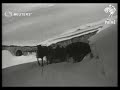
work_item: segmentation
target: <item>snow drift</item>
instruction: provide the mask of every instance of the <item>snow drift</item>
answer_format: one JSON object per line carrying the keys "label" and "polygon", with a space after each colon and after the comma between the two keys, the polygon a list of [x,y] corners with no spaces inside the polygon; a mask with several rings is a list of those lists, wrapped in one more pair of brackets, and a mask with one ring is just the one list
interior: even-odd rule
{"label": "snow drift", "polygon": [[76,63],[66,63],[66,62],[54,64],[50,64],[42,68],[39,67],[36,62],[33,62],[15,66],[7,68],[2,70],[3,82],[3,86],[117,86],[117,25],[111,25],[110,27],[105,29],[105,30],[100,31],[99,33],[89,39],[90,41],[92,51],[94,55],[94,58],[91,59],[88,54],[85,58],[84,58],[82,62]]}
{"label": "snow drift", "polygon": [[20,56],[16,57],[18,56],[13,56],[9,51],[5,50],[3,50],[2,53],[2,68],[6,68],[12,66],[21,64],[25,63],[32,62],[36,61],[36,59],[35,55],[24,56]]}
{"label": "snow drift", "polygon": [[94,36],[89,39],[90,41],[92,52],[94,53],[94,57],[95,55],[98,59],[98,69],[100,69],[100,74],[104,76],[109,80],[113,82],[113,83],[117,85],[117,24],[113,25],[100,32]]}

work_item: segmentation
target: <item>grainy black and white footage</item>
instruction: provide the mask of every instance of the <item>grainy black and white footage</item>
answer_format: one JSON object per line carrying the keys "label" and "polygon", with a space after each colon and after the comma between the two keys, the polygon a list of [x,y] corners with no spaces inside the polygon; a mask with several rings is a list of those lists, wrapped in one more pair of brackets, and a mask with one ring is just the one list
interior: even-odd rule
{"label": "grainy black and white footage", "polygon": [[78,87],[86,86],[84,87],[90,86],[113,87],[117,87],[117,72],[117,29],[117,16],[118,18],[117,12],[118,8],[117,7],[117,3],[33,3],[2,3],[2,87],[30,87],[53,86],[80,86]]}

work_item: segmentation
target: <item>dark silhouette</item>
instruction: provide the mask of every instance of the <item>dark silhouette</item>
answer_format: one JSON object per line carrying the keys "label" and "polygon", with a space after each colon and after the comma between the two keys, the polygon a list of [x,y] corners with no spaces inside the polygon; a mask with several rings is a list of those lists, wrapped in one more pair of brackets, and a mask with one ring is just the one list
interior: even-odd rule
{"label": "dark silhouette", "polygon": [[37,48],[37,59],[39,66],[40,64],[40,63],[38,59],[39,58],[41,58],[42,59],[41,66],[43,66],[43,57],[46,56],[47,60],[47,64],[50,63],[48,64],[63,62],[68,60],[70,60],[68,59],[72,57],[74,61],[74,62],[78,62],[82,61],[82,60],[87,54],[91,52],[91,51],[90,47],[88,43],[80,42],[74,42],[76,43],[72,43],[65,47],[60,47],[60,46],[56,44],[57,45],[51,45],[47,47],[48,46],[44,46],[38,45]]}
{"label": "dark silhouette", "polygon": [[41,66],[43,66],[43,57],[47,55],[48,51],[48,48],[45,46],[38,45],[37,48],[37,54],[36,52],[38,64],[40,65],[40,63],[38,59],[41,58],[42,60]]}
{"label": "dark silhouette", "polygon": [[76,62],[80,62],[87,54],[91,52],[91,51],[90,47],[88,43],[81,42],[77,42],[75,43],[70,44],[66,47],[67,51],[66,49],[67,52],[66,52],[68,56],[69,57],[73,57],[74,61]]}
{"label": "dark silhouette", "polygon": [[55,47],[57,48],[54,48],[51,46],[48,47],[48,52],[47,59],[50,64],[53,63],[57,63],[65,61],[66,53],[65,52],[65,48],[58,46]]}
{"label": "dark silhouette", "polygon": [[17,50],[16,52],[16,56],[20,56],[23,55],[22,51],[21,50]]}

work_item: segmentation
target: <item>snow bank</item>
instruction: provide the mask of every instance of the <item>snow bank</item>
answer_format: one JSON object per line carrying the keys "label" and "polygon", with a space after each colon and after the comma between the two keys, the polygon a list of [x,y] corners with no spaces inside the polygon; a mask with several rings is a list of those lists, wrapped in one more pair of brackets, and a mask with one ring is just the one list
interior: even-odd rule
{"label": "snow bank", "polygon": [[[83,62],[75,63],[68,63],[64,62],[62,63],[50,64],[46,66],[44,66],[43,70],[35,63],[28,63],[21,65],[4,69],[2,71],[3,75],[2,80],[3,78],[3,86],[117,86],[117,25],[111,25],[111,26],[101,31],[94,36],[89,39],[90,41],[91,48],[93,53],[97,58],[93,57],[95,58],[91,59],[88,54],[82,61]],[[36,58],[32,56],[27,56],[15,57],[9,54],[11,53],[4,51],[4,57],[3,62],[5,58],[6,59],[5,64],[8,60],[11,60],[11,62],[9,61],[9,64],[14,62],[21,62],[21,60],[25,61],[29,61],[36,60]],[[8,55],[7,57],[5,56]]]}
{"label": "snow bank", "polygon": [[[105,28],[107,28],[111,25],[107,24],[109,25],[105,24],[105,20],[108,18],[105,18],[96,22],[89,23],[81,25],[78,27],[70,29],[65,32],[61,33],[63,34],[57,35],[40,43],[38,44],[42,44],[44,47],[44,45],[47,46],[51,45],[51,44],[66,40],[76,37],[89,33],[91,33],[97,31],[97,33],[98,33],[103,30],[105,30]],[[116,22],[117,20],[117,16],[118,15],[112,17],[112,20],[113,18]]]}
{"label": "snow bank", "polygon": [[12,66],[25,63],[36,61],[36,59],[35,55],[24,56],[20,56],[16,57],[18,56],[13,56],[9,51],[5,50],[3,50],[2,53],[2,68],[6,68]]}
{"label": "snow bank", "polygon": [[77,63],[65,63],[67,62],[53,64],[45,65],[43,69],[36,64],[38,63],[28,63],[12,67],[5,69],[2,70],[3,80],[3,86],[113,86],[113,84],[107,80],[103,78],[99,77],[98,72],[97,74],[98,69],[97,68],[96,61],[95,59],[91,59],[90,60],[89,55],[84,58],[83,62]]}
{"label": "snow bank", "polygon": [[98,59],[99,60],[95,59],[98,61],[97,69],[98,67],[99,73],[100,74],[105,77],[113,83],[115,84],[113,85],[117,85],[117,24],[113,25],[112,25],[104,30],[101,31],[97,34],[89,39],[90,41],[92,52],[94,53],[94,57],[95,55]]}

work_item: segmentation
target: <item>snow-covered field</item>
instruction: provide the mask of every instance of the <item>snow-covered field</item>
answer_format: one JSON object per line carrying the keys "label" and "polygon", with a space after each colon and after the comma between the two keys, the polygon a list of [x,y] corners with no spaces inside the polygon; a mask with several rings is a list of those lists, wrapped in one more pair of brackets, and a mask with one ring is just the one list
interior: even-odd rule
{"label": "snow-covered field", "polygon": [[118,68],[117,59],[117,49],[118,51],[117,44],[117,34],[118,36],[117,31],[117,24],[114,25],[112,25],[108,28],[104,30],[103,30],[94,36],[90,38],[90,41],[92,42],[90,42],[93,46],[94,47],[93,52],[96,54],[98,54],[100,63],[99,64],[100,67],[103,67],[101,68],[102,72],[104,72],[105,77],[112,81],[113,83],[117,84],[117,66]]}
{"label": "snow-covered field", "polygon": [[[70,30],[64,33],[61,33],[63,34],[56,36],[58,37],[51,38],[45,41],[40,43],[40,44],[48,46],[46,45],[48,45],[61,41],[69,39],[74,37],[78,37],[78,36],[86,34],[92,32],[97,31],[99,32],[106,29],[107,28],[111,26],[112,25],[107,25],[104,23],[105,19],[102,19],[102,20],[92,23],[91,23],[77,27],[77,28],[70,29]],[[34,55],[24,56],[18,56],[20,57],[12,56],[12,55],[9,51],[3,50],[2,53],[2,57],[3,55],[2,60],[2,68],[10,67],[10,66],[26,63],[36,61],[35,53]],[[112,17],[116,20],[117,20],[117,16]],[[100,28],[98,27],[103,26]],[[61,38],[63,39],[58,39]],[[85,34],[84,32],[85,30]],[[97,34],[96,36],[98,36]],[[79,29],[81,30],[78,30]],[[78,35],[75,35],[76,34]]]}
{"label": "snow-covered field", "polygon": [[[42,68],[38,66],[35,54],[26,56],[18,56],[20,57],[12,56],[11,52],[5,51],[7,50],[2,51],[2,85],[5,86],[117,86],[117,51],[117,23],[114,25],[107,25],[103,24],[104,18],[106,18],[107,14],[103,12],[104,8],[109,5],[107,4],[94,4],[88,5],[90,4],[74,5],[56,5],[56,4],[49,8],[47,8],[45,4],[45,8],[39,8],[39,4],[35,9],[27,10],[33,13],[33,16],[26,18],[21,18],[11,17],[11,19],[9,19],[5,17],[3,17],[3,43],[12,45],[15,41],[18,45],[35,45],[42,43],[41,42],[44,44],[50,44],[63,39],[59,39],[55,41],[54,40],[54,36],[62,37],[81,32],[80,30],[77,31],[77,29],[86,30],[89,30],[97,27],[101,25],[105,26],[98,30],[100,30],[101,31],[89,39],[92,51],[95,57],[90,59],[89,55],[84,58],[82,62],[76,63],[71,63],[65,62],[47,65]],[[29,39],[35,41],[36,39],[36,42],[29,43]],[[26,44],[22,41],[23,42],[19,42],[22,40],[27,41]],[[96,22],[103,19],[103,21],[97,22],[99,23]],[[24,7],[23,8],[23,9],[27,7],[30,7],[28,6]],[[91,22],[95,22],[96,23],[91,23]]]}
{"label": "snow-covered field", "polygon": [[3,50],[2,53],[2,68],[6,68],[12,66],[21,64],[31,62],[33,62],[37,60],[35,54],[33,55],[24,56],[20,56],[16,57],[18,56],[13,56],[9,51],[5,50]]}
{"label": "snow-covered field", "polygon": [[[15,66],[10,67],[2,70],[2,74],[3,86],[117,86],[117,23],[116,25],[112,25],[104,30],[103,30],[94,36],[90,38],[91,43],[94,47],[93,51],[91,52],[95,52],[98,56],[98,58],[90,58],[89,55],[84,58],[82,62],[76,63],[68,63],[66,62],[54,64],[45,65],[43,69],[37,65],[37,62],[33,62]],[[11,60],[10,59],[9,57],[12,57],[14,61],[24,60],[26,59],[26,61],[30,60],[31,61],[35,59],[34,57],[30,56],[24,57],[22,56],[17,58],[10,55],[8,58],[7,60]]]}

